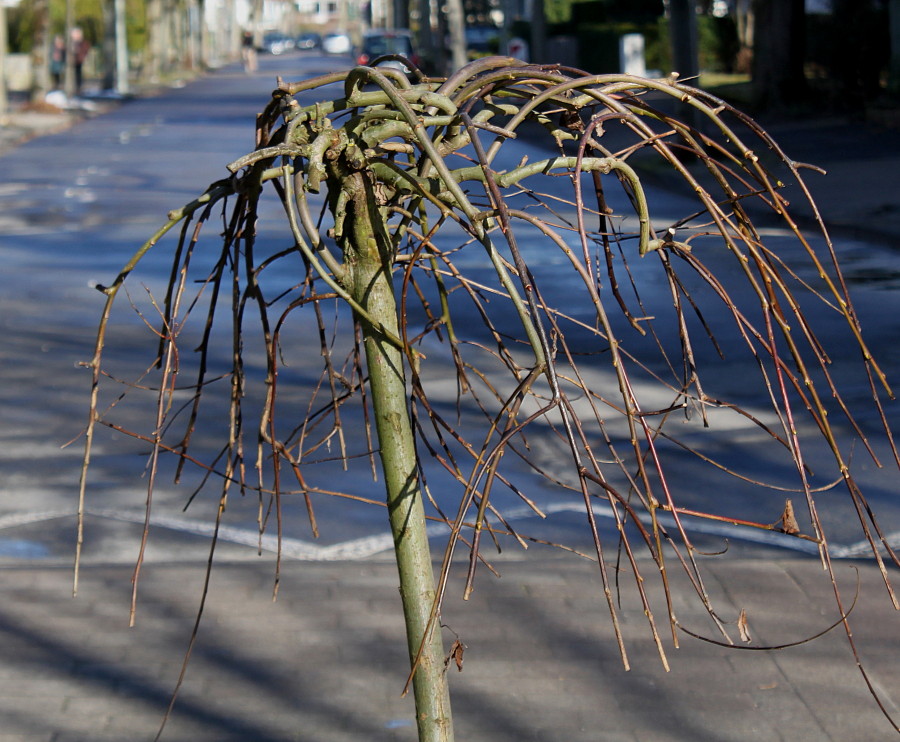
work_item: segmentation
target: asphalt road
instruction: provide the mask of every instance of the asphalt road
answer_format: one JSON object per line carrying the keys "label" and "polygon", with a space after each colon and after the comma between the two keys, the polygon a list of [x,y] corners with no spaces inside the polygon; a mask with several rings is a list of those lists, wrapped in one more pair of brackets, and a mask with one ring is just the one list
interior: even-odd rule
{"label": "asphalt road", "polygon": [[[3,479],[0,490],[0,560],[70,561],[74,542],[73,517],[82,449],[79,435],[87,416],[89,372],[78,364],[89,359],[103,298],[91,286],[110,281],[134,250],[163,222],[167,212],[201,193],[207,183],[227,175],[224,165],[253,148],[254,116],[264,106],[277,75],[290,79],[331,71],[350,59],[294,54],[281,57],[260,56],[260,73],[249,77],[235,66],[156,96],[136,100],[62,133],[30,142],[3,156],[4,181],[0,186],[0,249],[4,262],[0,308],[4,340],[0,355],[0,403]],[[108,431],[100,431],[90,477],[87,561],[129,563],[137,556],[132,525],[143,520],[145,447]],[[368,556],[390,547],[380,508],[348,506],[345,502],[325,501],[318,505],[322,537],[313,543],[300,504],[288,508],[292,518],[285,543],[286,555],[302,559],[329,560]],[[151,541],[149,559],[204,559],[217,496],[199,497],[186,512],[181,511],[199,477],[195,472],[181,488],[164,479],[157,482],[154,514],[158,532]],[[893,337],[900,297],[893,285],[860,283],[853,287],[860,310],[877,339]],[[587,542],[578,504],[554,501],[521,464],[513,473],[534,486],[552,518],[541,524],[541,536],[550,540]],[[254,526],[258,505],[252,497],[231,505],[223,557],[237,559],[254,558],[259,538]],[[864,465],[860,474],[890,531],[900,529],[900,513],[892,498],[893,486],[873,467]],[[851,265],[865,264],[867,273],[890,270],[896,261],[890,250],[864,241],[847,240],[841,247]],[[169,272],[169,252],[162,248],[145,260],[129,288],[133,295],[157,291]],[[132,315],[109,343],[108,356],[137,371],[143,368],[132,329],[144,320]],[[852,551],[860,538],[849,502],[834,502],[828,510],[835,545]],[[649,196],[660,222],[673,221],[688,208],[684,199],[657,188]],[[569,287],[557,261],[542,266],[542,282],[564,302]],[[327,476],[342,476],[340,488],[371,495],[368,473],[344,475],[335,468]],[[527,139],[509,146],[509,162],[543,157],[543,150]],[[535,459],[552,469],[562,454],[551,442],[535,441]],[[778,517],[782,494],[776,492],[766,504],[750,503],[747,515]],[[737,364],[721,376],[723,388],[741,391],[743,370]],[[510,515],[529,526],[528,508],[518,507]],[[645,308],[651,313],[668,299],[662,292]],[[768,472],[775,466],[761,455],[755,470]],[[866,386],[855,381],[849,394],[865,397]],[[886,365],[900,364],[900,358],[888,347]],[[725,526],[715,526],[715,541],[731,531]],[[686,465],[681,475],[689,480],[694,470]],[[768,235],[776,242],[782,237],[776,230]],[[268,535],[261,546],[274,546]]]}

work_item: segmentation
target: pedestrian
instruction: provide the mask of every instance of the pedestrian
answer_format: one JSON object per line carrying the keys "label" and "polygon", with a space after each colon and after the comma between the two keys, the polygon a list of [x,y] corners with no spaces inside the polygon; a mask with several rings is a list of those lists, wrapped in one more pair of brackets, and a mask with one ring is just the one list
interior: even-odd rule
{"label": "pedestrian", "polygon": [[60,90],[62,86],[63,78],[65,70],[66,54],[66,45],[64,36],[60,35],[56,35],[53,40],[51,52],[50,69],[54,90]]}
{"label": "pedestrian", "polygon": [[75,80],[75,94],[80,95],[82,90],[83,80],[83,65],[90,51],[91,45],[84,36],[82,29],[76,27],[71,30],[71,48],[73,56],[73,64]]}
{"label": "pedestrian", "polygon": [[257,72],[257,53],[254,41],[254,34],[248,30],[244,30],[242,37],[242,56],[245,72],[251,74]]}

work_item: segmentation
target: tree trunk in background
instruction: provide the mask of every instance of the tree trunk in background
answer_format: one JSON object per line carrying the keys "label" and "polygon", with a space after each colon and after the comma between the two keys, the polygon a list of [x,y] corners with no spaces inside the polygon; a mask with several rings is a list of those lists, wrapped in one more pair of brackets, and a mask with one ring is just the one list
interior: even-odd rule
{"label": "tree trunk in background", "polygon": [[43,101],[50,88],[49,61],[50,45],[51,40],[49,29],[49,0],[33,0],[34,32],[31,60],[33,74],[31,92],[31,101],[36,102]]}
{"label": "tree trunk in background", "polygon": [[540,63],[556,61],[546,59],[546,28],[545,9],[543,0],[532,0],[531,5],[531,38],[530,61]]}
{"label": "tree trunk in background", "polygon": [[114,90],[121,95],[127,95],[130,91],[130,84],[129,77],[130,65],[127,38],[127,10],[125,0],[112,0],[113,10],[114,61],[112,65],[114,72]]}
{"label": "tree trunk in background", "polygon": [[[672,72],[677,73],[680,80],[685,80],[692,85],[698,85],[699,69],[698,26],[695,0],[669,0],[669,41],[671,46]],[[691,127],[697,126],[699,120],[693,107],[682,103],[678,108],[678,116]]]}
{"label": "tree trunk in background", "polygon": [[753,0],[738,0],[734,9],[734,13],[739,45],[739,49],[735,65],[735,71],[742,73],[750,73],[752,64],[754,23],[753,18]]}
{"label": "tree trunk in background", "polygon": [[0,116],[5,116],[8,111],[8,99],[6,81],[6,62],[8,51],[8,31],[6,6],[0,1]]}
{"label": "tree trunk in background", "polygon": [[900,0],[890,0],[889,5],[890,52],[890,61],[888,87],[891,93],[896,95],[900,95]]}
{"label": "tree trunk in background", "polygon": [[182,38],[180,21],[181,9],[181,4],[175,0],[166,0],[163,5],[165,34],[164,41],[164,48],[166,53],[164,65],[164,72],[168,76],[180,69],[183,62],[181,43]]}
{"label": "tree trunk in background", "polygon": [[754,105],[759,109],[775,109],[782,108],[803,95],[806,89],[804,73],[805,45],[805,11],[804,0],[754,0],[754,49],[752,69],[752,78]]}
{"label": "tree trunk in background", "polygon": [[[211,36],[207,22],[206,16],[207,12],[205,0],[198,0],[198,23],[200,58],[201,68],[210,68],[214,55],[214,40]],[[252,32],[252,23],[249,28]]]}
{"label": "tree trunk in background", "polygon": [[[448,50],[446,47],[446,40],[449,36],[447,21],[447,14],[438,6],[435,21],[435,34],[433,47],[434,49],[434,68],[437,74],[445,74],[449,66]],[[423,0],[427,3],[431,0]]]}
{"label": "tree trunk in background", "polygon": [[145,51],[145,61],[144,65],[147,80],[154,83],[161,79],[162,67],[162,56],[163,52],[161,35],[162,29],[162,0],[148,0],[146,6],[147,31],[148,35]]}
{"label": "tree trunk in background", "polygon": [[105,0],[102,6],[104,29],[104,36],[102,42],[103,73],[101,86],[103,90],[114,90],[116,86],[116,67],[117,63],[116,52],[116,4],[119,0]]}
{"label": "tree trunk in background", "polygon": [[76,45],[73,37],[75,26],[75,0],[66,0],[65,7],[65,23],[64,27],[65,49],[65,63],[63,88],[66,96],[70,98],[80,91],[76,91],[75,64],[75,60],[77,53]]}
{"label": "tree trunk in background", "polygon": [[[679,79],[689,79],[696,78],[699,74],[698,37],[696,6],[694,0],[670,0],[669,4],[670,28],[670,41],[672,49],[672,56],[673,70],[679,74]],[[691,84],[696,84],[696,80],[692,80]]]}
{"label": "tree trunk in background", "polygon": [[450,40],[450,74],[458,70],[467,63],[465,32],[465,16],[462,0],[448,0],[446,7],[447,24]]}
{"label": "tree trunk in background", "polygon": [[437,51],[432,26],[430,0],[416,0],[419,16],[419,24],[416,41],[423,66],[429,74],[433,74],[434,70],[443,69],[437,65]]}
{"label": "tree trunk in background", "polygon": [[865,106],[866,101],[877,99],[881,91],[880,84],[882,71],[889,63],[888,51],[889,33],[886,15],[870,0],[833,0],[834,50],[831,72],[835,79],[839,101],[843,108],[857,109]]}
{"label": "tree trunk in background", "polygon": [[[410,28],[410,13],[409,0],[393,0],[394,8],[395,27],[402,28]],[[344,26],[345,30],[347,27],[345,24]]]}
{"label": "tree trunk in background", "polygon": [[178,62],[182,69],[186,71],[192,71],[195,67],[195,63],[193,50],[191,20],[192,6],[191,0],[182,0],[178,4],[177,11],[178,25],[177,23],[179,53]]}

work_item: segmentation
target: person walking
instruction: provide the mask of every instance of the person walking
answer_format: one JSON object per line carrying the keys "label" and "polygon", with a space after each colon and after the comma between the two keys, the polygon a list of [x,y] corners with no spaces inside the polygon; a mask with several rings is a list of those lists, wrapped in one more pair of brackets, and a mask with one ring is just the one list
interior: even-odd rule
{"label": "person walking", "polygon": [[65,70],[66,56],[66,44],[64,36],[60,35],[56,35],[53,40],[51,49],[50,70],[52,79],[53,89],[59,91],[62,87]]}
{"label": "person walking", "polygon": [[74,90],[75,95],[80,95],[82,91],[83,81],[83,66],[91,48],[90,42],[85,37],[81,28],[76,27],[71,30],[71,49],[73,56],[74,82],[75,83]]}
{"label": "person walking", "polygon": [[254,41],[254,34],[248,30],[244,30],[242,37],[242,56],[245,73],[252,74],[257,71],[257,53]]}

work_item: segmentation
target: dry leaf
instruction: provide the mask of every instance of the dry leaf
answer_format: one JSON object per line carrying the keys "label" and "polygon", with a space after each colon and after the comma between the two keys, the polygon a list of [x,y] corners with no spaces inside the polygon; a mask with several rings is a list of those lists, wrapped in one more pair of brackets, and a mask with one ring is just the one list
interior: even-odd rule
{"label": "dry leaf", "polygon": [[740,634],[741,640],[749,644],[752,640],[749,632],[746,613],[745,609],[742,608],[738,619],[738,629]]}
{"label": "dry leaf", "polygon": [[786,499],[785,506],[781,519],[781,530],[785,533],[793,535],[799,533],[800,529],[794,513],[793,505],[791,499]]}
{"label": "dry leaf", "polygon": [[461,672],[463,668],[463,657],[466,646],[458,639],[456,638],[445,661],[445,667],[449,664],[451,660],[455,662],[458,671]]}

